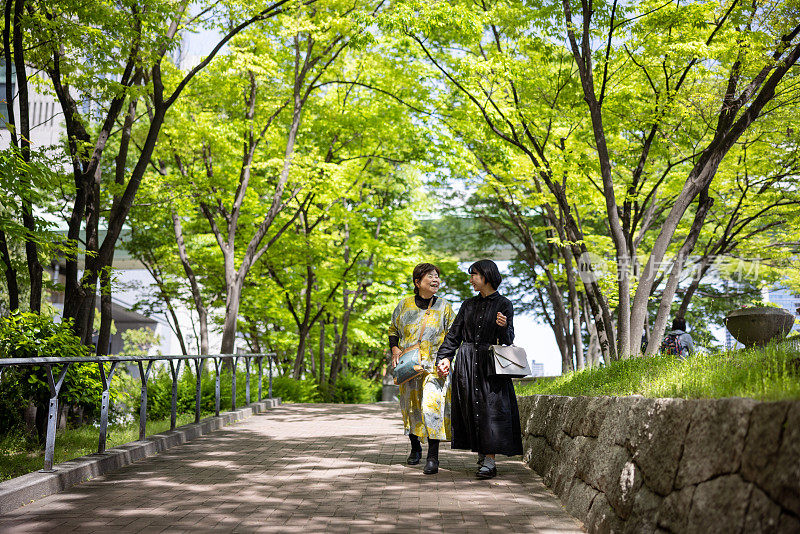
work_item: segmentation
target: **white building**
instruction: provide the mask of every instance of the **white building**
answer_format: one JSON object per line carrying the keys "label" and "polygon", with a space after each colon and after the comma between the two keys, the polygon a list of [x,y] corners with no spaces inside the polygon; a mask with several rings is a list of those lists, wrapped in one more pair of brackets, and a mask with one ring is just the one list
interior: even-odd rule
{"label": "white building", "polygon": [[795,315],[796,321],[793,330],[800,332],[800,325],[797,321],[800,317],[800,295],[796,294],[785,288],[778,286],[772,288],[766,289],[762,294],[764,301],[776,304],[791,312]]}
{"label": "white building", "polygon": [[[28,85],[29,100],[30,139],[33,149],[50,147],[58,144],[63,137],[65,130],[60,106],[53,93],[31,80]],[[6,87],[10,82],[13,94],[17,94],[16,79],[6,80],[6,70],[4,61],[0,61],[0,150],[6,150],[11,144],[11,133],[8,127],[8,117],[6,97]],[[15,116],[19,118],[19,101],[16,97],[12,103]]]}

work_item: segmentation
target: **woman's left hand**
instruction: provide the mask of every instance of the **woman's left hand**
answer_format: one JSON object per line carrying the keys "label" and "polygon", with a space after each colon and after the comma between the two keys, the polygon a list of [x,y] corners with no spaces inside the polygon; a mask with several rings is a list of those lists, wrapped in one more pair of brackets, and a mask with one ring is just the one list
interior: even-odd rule
{"label": "woman's left hand", "polygon": [[498,326],[505,327],[507,324],[507,317],[500,312],[498,312],[497,315],[496,319],[496,323]]}

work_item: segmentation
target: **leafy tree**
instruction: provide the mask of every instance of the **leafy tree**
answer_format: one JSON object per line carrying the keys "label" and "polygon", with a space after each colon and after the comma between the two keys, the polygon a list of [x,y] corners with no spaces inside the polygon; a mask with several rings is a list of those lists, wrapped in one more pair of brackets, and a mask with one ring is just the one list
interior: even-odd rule
{"label": "leafy tree", "polygon": [[[677,4],[551,3],[532,10],[520,3],[430,4],[403,2],[381,20],[383,26],[415,42],[423,58],[439,71],[458,119],[451,127],[477,157],[479,171],[498,177],[506,189],[531,176],[529,191],[519,190],[511,196],[520,207],[528,197],[546,213],[563,247],[572,249],[572,261],[604,249],[604,239],[592,239],[586,225],[598,205],[603,212],[602,236],[611,240],[617,267],[612,270],[616,287],[610,291],[596,275],[581,279],[606,360],[632,353],[631,339],[639,339],[647,305],[656,286],[657,270],[680,224],[690,225],[676,256],[683,259],[692,250],[712,203],[707,190],[728,151],[763,113],[795,100],[790,70],[800,52],[795,17],[783,17],[795,8],[783,1],[757,6],[702,4],[681,7]],[[662,303],[671,303],[681,268],[679,264],[662,292]],[[577,70],[580,87],[577,98],[566,76],[558,75],[563,67]],[[634,271],[639,250],[646,253],[644,270]],[[705,32],[704,42],[697,42],[698,26]],[[470,114],[479,125],[466,128]],[[609,304],[616,307],[616,330]],[[631,287],[637,291],[631,306]],[[688,207],[698,197],[697,209]]]}
{"label": "leafy tree", "polygon": [[[158,137],[168,112],[191,81],[233,37],[250,25],[291,11],[297,3],[286,0],[257,5],[230,3],[192,4],[200,16],[188,14],[189,2],[174,3],[157,0],[144,0],[113,4],[28,1],[24,17],[14,27],[15,36],[27,44],[25,61],[46,73],[61,106],[66,125],[67,143],[75,185],[74,191],[65,191],[72,210],[69,220],[68,238],[75,244],[84,230],[86,236],[85,268],[79,281],[77,253],[67,256],[64,317],[73,319],[76,332],[87,345],[90,341],[98,279],[103,287],[101,302],[102,321],[97,351],[101,353],[107,345],[110,323],[110,273],[114,249],[150,161]],[[169,62],[183,31],[192,31],[202,26],[210,13],[221,25],[221,37],[208,56],[186,72],[178,72]],[[136,156],[131,151],[131,134],[134,122],[146,132]],[[101,242],[99,227],[105,217],[107,231]],[[101,171],[105,166],[114,169],[106,179]],[[105,196],[111,196],[111,206],[102,205]],[[108,142],[116,135],[118,142]],[[143,105],[149,112],[141,114]]]}

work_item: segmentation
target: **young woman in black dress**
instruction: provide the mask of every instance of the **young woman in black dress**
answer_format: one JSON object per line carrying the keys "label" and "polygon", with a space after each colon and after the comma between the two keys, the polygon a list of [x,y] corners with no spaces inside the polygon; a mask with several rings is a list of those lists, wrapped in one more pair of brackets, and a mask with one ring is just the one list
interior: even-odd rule
{"label": "young woman in black dress", "polygon": [[478,294],[463,303],[437,354],[437,365],[440,376],[452,372],[452,448],[471,450],[478,453],[480,467],[476,473],[477,478],[492,478],[497,475],[495,454],[511,455],[522,455],[522,441],[517,402],[511,377],[495,375],[491,348],[492,344],[511,344],[514,339],[512,302],[497,292],[502,278],[495,263],[490,260],[480,260],[469,267],[470,283]]}

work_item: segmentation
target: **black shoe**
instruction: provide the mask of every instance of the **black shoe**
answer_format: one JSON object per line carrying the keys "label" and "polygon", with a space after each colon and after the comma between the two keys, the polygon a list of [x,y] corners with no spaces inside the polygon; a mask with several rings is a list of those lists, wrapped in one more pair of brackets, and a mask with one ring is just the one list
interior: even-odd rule
{"label": "black shoe", "polygon": [[497,476],[497,471],[495,467],[490,468],[484,465],[476,472],[476,478],[481,479],[488,479],[493,478]]}
{"label": "black shoe", "polygon": [[413,448],[407,459],[407,464],[410,465],[416,465],[420,463],[422,452],[421,450],[413,450]]}
{"label": "black shoe", "polygon": [[439,463],[437,459],[429,458],[423,470],[423,474],[436,474],[438,471]]}

